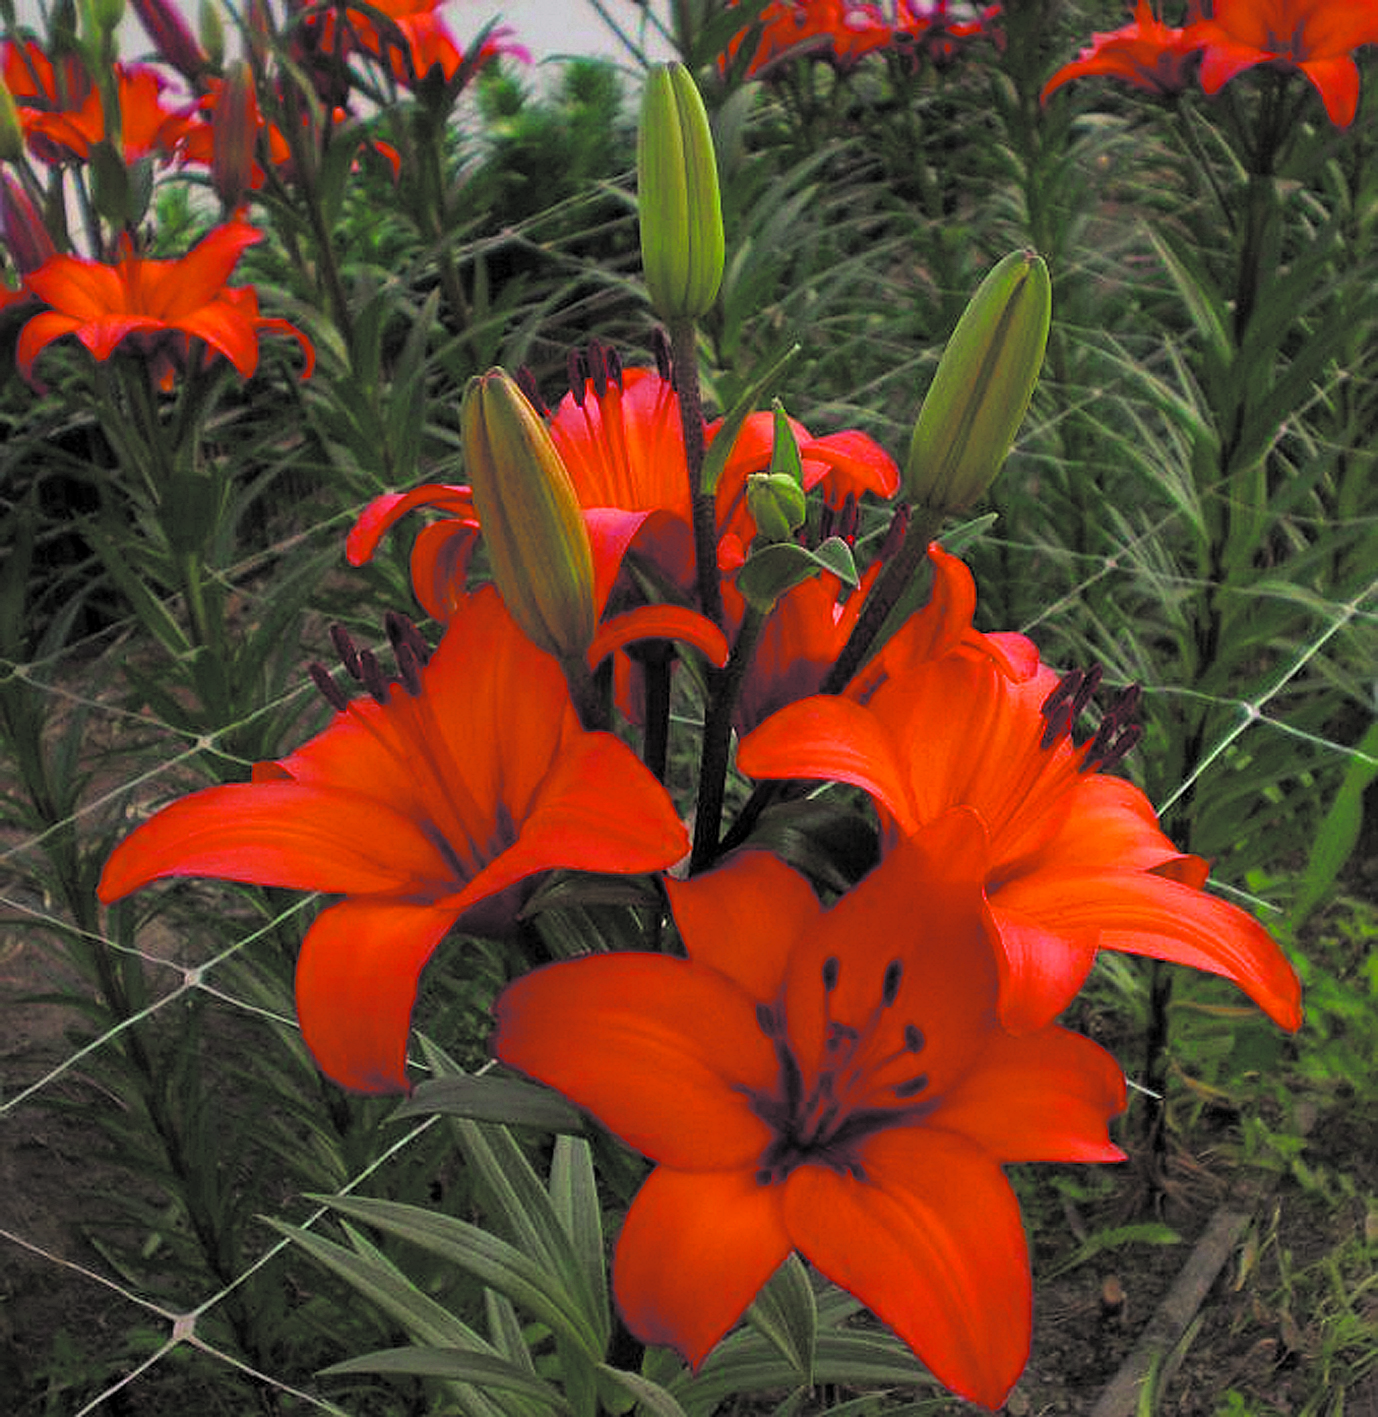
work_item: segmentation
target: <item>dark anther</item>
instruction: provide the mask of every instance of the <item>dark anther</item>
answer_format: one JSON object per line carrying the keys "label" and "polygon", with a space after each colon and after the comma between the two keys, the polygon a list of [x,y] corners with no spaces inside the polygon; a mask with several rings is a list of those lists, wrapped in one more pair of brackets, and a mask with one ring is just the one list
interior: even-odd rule
{"label": "dark anther", "polygon": [[1111,703],[1109,711],[1118,724],[1126,725],[1137,711],[1142,697],[1142,690],[1138,684],[1132,683],[1122,690]]}
{"label": "dark anther", "polygon": [[605,349],[605,356],[607,371],[607,376],[610,382],[616,382],[620,391],[624,391],[623,368],[621,357],[616,348],[610,346]]}
{"label": "dark anther", "polygon": [[781,1032],[780,1024],[773,1010],[767,1005],[759,1002],[756,1006],[756,1016],[758,1025],[763,1033],[767,1038],[774,1039],[778,1038]]}
{"label": "dark anther", "polygon": [[882,1002],[885,1007],[893,1005],[899,989],[903,972],[903,966],[901,961],[897,959],[891,961],[887,966],[884,974],[882,988]]}
{"label": "dark anther", "polygon": [[597,340],[591,340],[587,346],[586,357],[595,397],[600,399],[605,395],[610,377],[608,357],[609,349]]}
{"label": "dark anther", "polygon": [[523,365],[518,368],[516,375],[516,382],[523,394],[542,417],[549,417],[550,410],[540,393],[534,374],[528,365]]}
{"label": "dark anther", "polygon": [[571,393],[577,405],[582,408],[586,397],[586,385],[589,375],[587,360],[582,349],[571,349],[567,357],[567,374]]}
{"label": "dark anther", "polygon": [[1071,706],[1071,717],[1073,724],[1090,701],[1100,684],[1103,676],[1102,666],[1094,663],[1084,674],[1080,685],[1075,692]]}
{"label": "dark anther", "polygon": [[671,343],[667,333],[662,327],[656,325],[652,338],[653,350],[658,376],[667,383],[673,382],[673,367]]}
{"label": "dark anther", "polygon": [[904,1030],[905,1048],[912,1053],[918,1053],[924,1048],[926,1041],[925,1036],[919,1028],[912,1024],[907,1024]]}
{"label": "dark anther", "polygon": [[308,674],[315,686],[332,708],[340,712],[346,711],[348,704],[348,698],[322,663],[312,661],[307,667]]}
{"label": "dark anther", "polygon": [[840,962],[837,956],[829,956],[824,962],[822,969],[822,976],[825,990],[830,993],[837,985],[840,972]]}
{"label": "dark anther", "polygon": [[1085,678],[1085,673],[1080,669],[1073,669],[1063,676],[1042,703],[1040,711],[1043,716],[1051,720],[1058,714],[1063,705],[1076,696]]}
{"label": "dark anther", "polygon": [[407,617],[390,610],[385,617],[385,630],[395,655],[400,654],[405,646],[418,667],[424,668],[429,662],[431,650],[415,624]]}
{"label": "dark anther", "polygon": [[929,1082],[928,1074],[921,1074],[894,1087],[894,1092],[897,1097],[904,1098],[910,1098],[916,1095],[927,1087]]}
{"label": "dark anther", "polygon": [[395,658],[401,682],[409,695],[414,698],[420,697],[423,689],[423,683],[420,664],[410,642],[404,641],[395,646]]}
{"label": "dark anther", "polygon": [[1046,750],[1051,748],[1070,732],[1072,721],[1072,708],[1069,703],[1063,702],[1047,713],[1047,720],[1044,732],[1040,740],[1040,748]]}
{"label": "dark anther", "polygon": [[883,563],[897,552],[906,535],[911,517],[910,509],[907,504],[902,504],[895,512],[880,549],[878,559]]}
{"label": "dark anther", "polygon": [[329,628],[330,638],[337,654],[347,672],[357,681],[361,680],[358,652],[350,636],[343,626],[338,623],[332,623]]}
{"label": "dark anther", "polygon": [[388,700],[387,690],[388,686],[376,656],[369,649],[358,653],[359,676],[360,681],[374,700],[384,706]]}
{"label": "dark anther", "polygon": [[1142,738],[1143,728],[1141,724],[1132,723],[1122,726],[1112,741],[1098,747],[1098,740],[1093,742],[1079,769],[1084,772],[1107,770],[1119,764]]}

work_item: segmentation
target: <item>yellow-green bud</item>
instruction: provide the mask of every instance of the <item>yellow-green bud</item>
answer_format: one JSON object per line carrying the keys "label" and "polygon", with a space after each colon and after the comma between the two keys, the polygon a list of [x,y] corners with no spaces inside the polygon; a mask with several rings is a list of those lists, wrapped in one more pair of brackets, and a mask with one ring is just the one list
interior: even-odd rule
{"label": "yellow-green bud", "polygon": [[469,381],[461,410],[461,428],[465,465],[496,584],[514,618],[532,642],[563,660],[583,657],[595,631],[592,550],[572,482],[543,421],[514,381],[497,367]]}
{"label": "yellow-green bud", "polygon": [[713,305],[722,277],[725,247],[716,161],[706,109],[691,74],[678,63],[654,67],[647,74],[638,135],[638,192],[643,269],[654,309],[668,323],[699,318]]}
{"label": "yellow-green bud", "polygon": [[111,36],[124,19],[125,7],[125,0],[92,0],[92,15],[95,25],[104,33]]}
{"label": "yellow-green bud", "polygon": [[1051,286],[1047,267],[1036,251],[1024,250],[1008,255],[989,273],[966,308],[944,352],[918,417],[903,474],[903,491],[910,502],[942,515],[960,512],[977,500],[993,482],[1006,458],[1027,408],[1043,361],[1051,317]]}
{"label": "yellow-green bud", "polygon": [[771,464],[768,471],[749,475],[746,487],[747,506],[762,541],[774,543],[793,540],[794,533],[806,521],[807,509],[801,457],[788,417],[780,400],[773,401],[773,440]]}
{"label": "yellow-green bud", "polygon": [[2,76],[0,76],[0,161],[18,163],[24,158],[24,138],[21,120],[12,92]]}
{"label": "yellow-green bud", "polygon": [[224,63],[225,47],[224,27],[219,7],[215,0],[202,0],[198,18],[199,42],[214,69],[220,69]]}

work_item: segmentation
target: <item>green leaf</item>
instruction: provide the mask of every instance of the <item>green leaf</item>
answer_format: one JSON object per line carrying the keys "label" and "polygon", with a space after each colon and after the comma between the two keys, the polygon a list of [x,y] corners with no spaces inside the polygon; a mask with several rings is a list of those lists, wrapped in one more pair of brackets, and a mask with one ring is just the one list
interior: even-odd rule
{"label": "green leaf", "polygon": [[1074,1253],[1044,1273],[1040,1278],[1050,1280],[1079,1266],[1103,1252],[1129,1244],[1173,1245],[1181,1243],[1181,1236],[1169,1226],[1158,1222],[1145,1222],[1100,1231],[1088,1237]]}
{"label": "green leaf", "polygon": [[766,1337],[795,1370],[798,1384],[811,1387],[814,1382],[814,1364],[818,1332],[818,1316],[815,1295],[805,1266],[796,1254],[791,1253],[748,1309],[747,1321]]}
{"label": "green leaf", "polygon": [[786,591],[824,571],[830,572],[849,585],[856,586],[859,580],[850,548],[840,537],[825,541],[815,550],[788,541],[754,547],[737,575],[737,588],[753,607],[766,614]]}
{"label": "green leaf", "polygon": [[532,1260],[515,1247],[477,1225],[401,1203],[378,1199],[347,1196],[312,1196],[314,1200],[356,1220],[419,1246],[434,1258],[450,1262],[508,1296],[517,1305],[561,1335],[592,1363],[602,1358],[602,1344],[588,1317],[556,1273]]}
{"label": "green leaf", "polygon": [[550,1194],[556,1212],[569,1238],[588,1285],[610,1331],[609,1298],[607,1280],[607,1260],[597,1182],[590,1148],[585,1139],[562,1135],[556,1137],[550,1177]]}
{"label": "green leaf", "polygon": [[398,1120],[436,1113],[482,1121],[531,1126],[546,1131],[578,1133],[585,1129],[582,1114],[558,1094],[545,1087],[519,1079],[486,1075],[481,1077],[448,1075],[425,1080],[417,1085],[408,1099],[399,1106],[393,1115]]}
{"label": "green leaf", "polygon": [[472,1385],[482,1391],[493,1389],[511,1392],[541,1404],[541,1410],[554,1414],[564,1414],[570,1411],[569,1404],[557,1388],[502,1358],[457,1349],[410,1347],[377,1351],[345,1360],[322,1370],[321,1376],[340,1376],[364,1373],[380,1373],[449,1379]]}
{"label": "green leaf", "polygon": [[635,1402],[644,1413],[649,1413],[653,1417],[686,1417],[683,1407],[666,1389],[643,1375],[600,1364],[597,1369],[601,1387],[619,1389]]}
{"label": "green leaf", "polygon": [[1357,845],[1363,824],[1365,792],[1378,776],[1378,721],[1374,721],[1352,754],[1348,767],[1311,849],[1298,894],[1288,918],[1289,928],[1294,932],[1332,886]]}

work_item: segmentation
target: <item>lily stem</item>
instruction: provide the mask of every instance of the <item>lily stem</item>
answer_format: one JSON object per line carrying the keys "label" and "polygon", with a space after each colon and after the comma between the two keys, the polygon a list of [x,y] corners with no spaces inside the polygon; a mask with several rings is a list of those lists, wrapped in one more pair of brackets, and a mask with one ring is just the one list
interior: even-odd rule
{"label": "lily stem", "polygon": [[678,396],[689,483],[695,550],[696,580],[701,612],[720,628],[723,624],[723,610],[717,563],[715,499],[713,492],[702,488],[702,471],[706,449],[702,400],[698,371],[697,329],[692,319],[671,322],[670,329],[674,389]]}
{"label": "lily stem", "polygon": [[709,698],[703,735],[693,843],[689,871],[693,875],[713,864],[719,854],[719,836],[723,811],[733,715],[746,672],[754,656],[758,638],[766,618],[764,613],[748,604],[728,661],[723,670],[709,670]]}
{"label": "lily stem", "polygon": [[898,550],[889,558],[872,588],[846,644],[820,686],[821,693],[835,694],[842,692],[869,657],[873,643],[913,579],[941,522],[932,513],[918,509],[910,522]]}

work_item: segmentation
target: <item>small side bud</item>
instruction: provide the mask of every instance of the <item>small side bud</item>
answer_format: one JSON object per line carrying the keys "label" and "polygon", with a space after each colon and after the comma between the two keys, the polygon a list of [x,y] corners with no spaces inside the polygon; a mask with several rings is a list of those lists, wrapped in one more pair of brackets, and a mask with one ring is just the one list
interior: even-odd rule
{"label": "small side bud", "polygon": [[0,173],[0,237],[20,275],[26,275],[37,269],[58,252],[41,215],[20,183],[8,173]]}
{"label": "small side bud", "polygon": [[965,310],[945,350],[914,429],[902,483],[907,500],[941,516],[959,513],[978,499],[992,483],[1005,460],[1030,401],[1044,357],[1051,318],[1051,285],[1046,265],[1036,251],[1026,250],[1007,255],[986,277]]}
{"label": "small side bud", "polygon": [[218,71],[223,67],[225,52],[225,38],[223,21],[217,0],[202,0],[199,10],[198,25],[200,44],[211,67]]}
{"label": "small side bud", "polygon": [[685,67],[678,63],[651,68],[646,78],[638,138],[638,192],[643,268],[653,307],[666,323],[700,318],[714,304],[722,277],[725,247],[717,168],[707,114],[694,80]]}
{"label": "small side bud", "polygon": [[91,0],[91,14],[95,27],[105,36],[112,36],[123,20],[125,11],[125,0]]}
{"label": "small side bud", "polygon": [[747,479],[746,496],[748,509],[756,525],[758,536],[764,543],[792,541],[795,533],[805,520],[807,509],[802,480],[802,464],[797,444],[782,404],[777,398],[773,404],[774,427],[771,465],[767,472],[751,474]]}
{"label": "small side bud", "polygon": [[190,80],[195,80],[208,65],[208,55],[193,35],[178,7],[169,0],[132,0],[133,7],[156,49],[160,58],[173,67]]}
{"label": "small side bud", "polygon": [[258,113],[253,74],[247,61],[240,59],[230,64],[216,99],[212,120],[212,153],[211,174],[214,187],[227,211],[237,207],[250,187],[258,125]]}
{"label": "small side bud", "polygon": [[19,163],[23,160],[25,148],[22,124],[12,92],[2,76],[0,76],[0,162]]}
{"label": "small side bud", "polygon": [[571,479],[544,424],[514,380],[497,368],[469,381],[460,413],[465,467],[497,586],[512,614],[529,639],[564,662],[581,658],[592,641],[595,628],[592,551]]}

